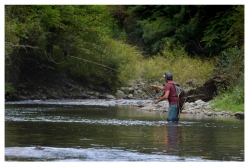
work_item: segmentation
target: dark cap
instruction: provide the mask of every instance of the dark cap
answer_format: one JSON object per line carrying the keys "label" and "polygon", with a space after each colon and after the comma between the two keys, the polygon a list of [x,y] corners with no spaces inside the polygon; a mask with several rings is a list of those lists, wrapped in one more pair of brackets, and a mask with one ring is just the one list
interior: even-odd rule
{"label": "dark cap", "polygon": [[166,72],[168,73],[165,73],[164,77],[165,75],[165,78],[172,80],[173,78],[173,76],[171,72]]}

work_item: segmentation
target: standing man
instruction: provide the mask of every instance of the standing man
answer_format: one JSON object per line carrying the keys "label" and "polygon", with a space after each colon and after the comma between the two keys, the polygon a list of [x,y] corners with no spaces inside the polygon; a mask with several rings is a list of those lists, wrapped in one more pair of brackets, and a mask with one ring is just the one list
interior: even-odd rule
{"label": "standing man", "polygon": [[169,105],[167,119],[168,122],[178,122],[179,118],[178,117],[178,98],[179,97],[175,96],[176,92],[174,85],[170,83],[176,83],[173,80],[173,76],[171,72],[167,72],[166,74],[165,72],[165,77],[166,83],[165,87],[163,86],[152,85],[153,89],[154,88],[160,89],[165,91],[164,95],[161,98],[154,101],[155,103],[156,104],[161,101],[168,99],[169,103]]}

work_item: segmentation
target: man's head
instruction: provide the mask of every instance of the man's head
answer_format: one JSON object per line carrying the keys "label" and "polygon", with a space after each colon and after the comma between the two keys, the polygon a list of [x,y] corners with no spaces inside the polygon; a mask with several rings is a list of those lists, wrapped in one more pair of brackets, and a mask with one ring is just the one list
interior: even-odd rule
{"label": "man's head", "polygon": [[166,72],[168,73],[164,73],[166,74],[164,75],[166,80],[173,80],[173,76],[171,72]]}

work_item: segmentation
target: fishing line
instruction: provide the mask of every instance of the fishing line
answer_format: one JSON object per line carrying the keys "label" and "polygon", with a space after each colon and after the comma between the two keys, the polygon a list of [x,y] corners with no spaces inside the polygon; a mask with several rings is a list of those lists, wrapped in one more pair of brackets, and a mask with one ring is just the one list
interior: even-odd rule
{"label": "fishing line", "polygon": [[93,64],[101,66],[112,70],[117,72],[121,72],[117,70],[108,66],[103,64],[97,63],[93,61],[88,60],[83,58],[72,56],[68,56],[61,62],[57,62],[49,55],[51,54],[49,54],[45,51],[46,54],[48,58],[49,59],[56,64],[61,64],[65,62],[68,58],[73,58],[87,62],[89,62]]}
{"label": "fishing line", "polygon": [[163,112],[160,112],[160,115],[163,121],[164,121],[164,120],[161,114]]}
{"label": "fishing line", "polygon": [[[163,121],[164,121],[164,120],[161,114],[162,112],[160,110],[160,115]],[[154,99],[152,103],[154,106]],[[151,94],[151,96],[152,96],[152,95]]]}
{"label": "fishing line", "polygon": [[68,56],[70,57],[81,60],[95,64],[101,66],[112,70],[117,72],[121,72],[117,70],[106,65],[97,63],[89,60],[77,57],[73,56]]}

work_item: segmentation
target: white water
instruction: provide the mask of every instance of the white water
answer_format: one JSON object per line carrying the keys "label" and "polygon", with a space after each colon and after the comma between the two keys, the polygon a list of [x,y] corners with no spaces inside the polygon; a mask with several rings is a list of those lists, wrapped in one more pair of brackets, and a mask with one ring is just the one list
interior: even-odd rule
{"label": "white water", "polygon": [[[69,148],[41,147],[45,150],[35,150],[35,147],[6,147],[5,150],[5,155],[9,157],[19,157],[19,159],[25,158],[27,162],[27,160],[46,161],[58,161],[56,162],[65,161],[69,162],[72,161],[76,162],[79,161],[143,161],[166,162],[178,162],[182,161],[189,162],[196,161],[194,162],[200,161],[204,162],[205,161],[212,161],[210,160],[205,160],[200,158],[194,157],[195,158],[189,157],[183,157],[167,155],[142,154],[135,151],[126,151],[118,149],[113,149],[108,148],[104,149],[90,148],[85,149]],[[15,161],[19,161],[16,158]]]}

